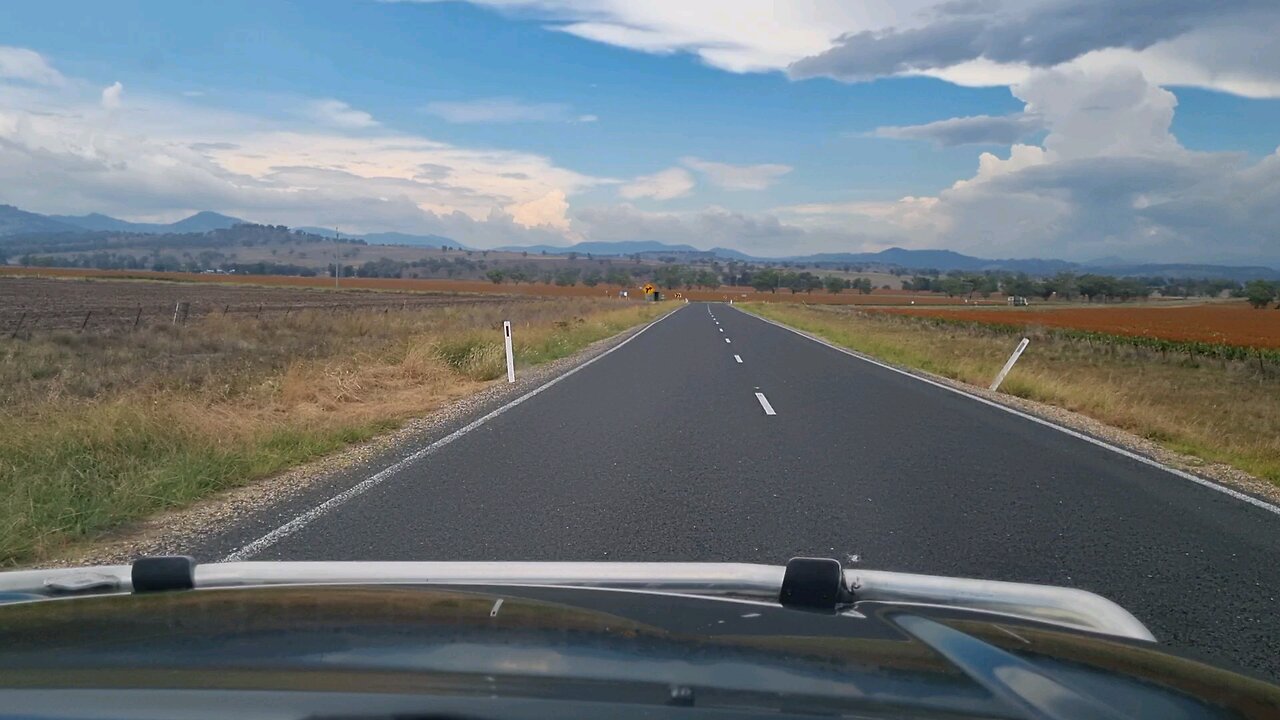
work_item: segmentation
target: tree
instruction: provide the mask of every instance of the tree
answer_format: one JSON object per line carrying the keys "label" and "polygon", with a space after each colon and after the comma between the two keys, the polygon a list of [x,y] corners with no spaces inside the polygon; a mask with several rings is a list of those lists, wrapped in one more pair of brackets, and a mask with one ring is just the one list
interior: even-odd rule
{"label": "tree", "polygon": [[1264,280],[1250,280],[1245,286],[1244,291],[1246,300],[1256,309],[1260,309],[1266,307],[1277,295],[1277,289],[1274,284]]}
{"label": "tree", "polygon": [[502,283],[506,275],[501,269],[494,269],[490,270],[485,274],[488,279],[495,284],[499,284]]}
{"label": "tree", "polygon": [[828,293],[839,294],[845,289],[845,279],[833,275],[829,275],[823,278],[823,284]]}
{"label": "tree", "polygon": [[973,284],[965,278],[958,276],[948,276],[940,281],[937,287],[949,297],[953,297],[961,295],[968,295],[973,289]]}
{"label": "tree", "polygon": [[812,293],[814,289],[819,289],[823,287],[822,279],[806,271],[798,274],[795,283],[796,288],[806,293]]}
{"label": "tree", "polygon": [[606,274],[604,280],[607,284],[622,287],[628,287],[631,283],[631,276],[627,271],[621,268],[610,268]]}
{"label": "tree", "polygon": [[760,292],[767,290],[772,293],[775,293],[780,284],[781,277],[776,269],[771,268],[767,268],[758,271],[751,275],[749,282],[752,287]]}
{"label": "tree", "polygon": [[576,285],[582,271],[578,268],[565,268],[558,271],[555,275],[554,281],[557,286],[572,286]]}

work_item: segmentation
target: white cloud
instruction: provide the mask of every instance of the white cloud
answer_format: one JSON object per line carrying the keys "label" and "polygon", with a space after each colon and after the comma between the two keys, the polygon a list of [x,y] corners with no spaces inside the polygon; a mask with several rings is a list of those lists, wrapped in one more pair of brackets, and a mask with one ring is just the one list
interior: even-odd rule
{"label": "white cloud", "polygon": [[123,89],[123,85],[118,80],[111,85],[104,88],[101,92],[100,103],[103,108],[110,111],[120,108]]}
{"label": "white cloud", "polygon": [[824,75],[850,80],[864,80],[891,75],[927,74],[965,85],[1010,85],[1024,80],[1032,67],[1048,67],[1085,56],[1113,68],[1118,62],[1138,67],[1157,84],[1199,86],[1255,97],[1280,97],[1280,12],[1274,0],[1221,0],[1217,2],[1170,2],[1166,0],[1029,0],[963,3],[930,0],[866,3],[831,0],[780,3],[769,0],[654,0],[642,3],[617,0],[471,0],[476,4],[544,20],[550,29],[602,43],[655,54],[692,53],[708,64],[734,73],[788,69],[796,78]]}
{"label": "white cloud", "polygon": [[952,146],[968,144],[997,144],[1010,145],[1043,128],[1042,120],[1034,114],[1022,112],[1003,116],[991,116],[985,115],[953,118],[913,126],[884,126],[876,128],[871,135],[875,137],[908,140],[928,140],[940,146]]}
{"label": "white cloud", "polygon": [[839,227],[804,227],[781,219],[773,213],[742,213],[718,207],[708,207],[698,211],[677,213],[642,211],[630,205],[618,205],[586,208],[576,213],[572,225],[584,237],[603,242],[658,238],[667,243],[688,244],[699,248],[730,247],[761,256],[782,256],[820,252],[852,252],[882,249],[907,242],[902,236],[891,234],[877,235],[846,224]]}
{"label": "white cloud", "polygon": [[593,115],[575,115],[570,106],[559,103],[528,103],[512,98],[485,98],[465,101],[439,101],[428,103],[423,110],[452,123],[509,123],[532,122],[594,122],[597,118]]}
{"label": "white cloud", "polygon": [[1048,132],[1042,146],[1013,144],[1006,158],[983,152],[974,177],[957,181],[934,198],[908,197],[896,202],[813,205],[778,209],[781,216],[807,228],[853,225],[903,234],[912,247],[946,247],[987,257],[1064,257],[1079,260],[1114,254],[1170,262],[1273,263],[1280,259],[1280,243],[1273,231],[1280,223],[1280,152],[1252,164],[1241,154],[1193,152],[1181,147],[1170,130],[1177,99],[1133,70],[1067,67],[1036,71],[1013,89],[1029,111],[1038,114]]}
{"label": "white cloud", "polygon": [[0,79],[24,81],[41,85],[63,85],[66,79],[47,62],[43,56],[30,49],[0,45]]}
{"label": "white cloud", "polygon": [[686,195],[694,186],[694,180],[688,171],[679,167],[672,167],[653,174],[635,178],[632,182],[622,185],[617,192],[622,197],[628,199],[651,198],[657,200],[666,200]]}
{"label": "white cloud", "polygon": [[771,186],[780,178],[793,170],[790,166],[778,164],[738,165],[709,161],[694,157],[686,157],[681,159],[682,164],[703,174],[715,186],[728,190],[762,190]]}
{"label": "white cloud", "polygon": [[319,123],[337,128],[352,129],[364,129],[376,127],[380,125],[370,113],[351,107],[348,103],[334,99],[323,99],[310,102],[307,107],[308,115]]}
{"label": "white cloud", "polygon": [[[562,242],[571,237],[568,201],[573,195],[609,181],[568,170],[537,154],[508,150],[467,148],[357,122],[325,128],[193,105],[174,95],[156,97],[133,91],[127,103],[112,111],[121,89],[114,85],[105,92],[77,80],[57,89],[0,84],[0,200],[39,212],[76,214],[95,211],[138,220],[174,219],[197,210],[211,209],[254,220],[292,225],[337,225],[364,233],[388,230],[444,234],[478,246],[527,242]],[[111,120],[113,113],[127,113],[128,123]]]}
{"label": "white cloud", "polygon": [[545,227],[568,230],[570,225],[567,216],[569,208],[565,192],[559,189],[552,189],[542,196],[526,202],[515,203],[505,208],[514,222],[525,227]]}

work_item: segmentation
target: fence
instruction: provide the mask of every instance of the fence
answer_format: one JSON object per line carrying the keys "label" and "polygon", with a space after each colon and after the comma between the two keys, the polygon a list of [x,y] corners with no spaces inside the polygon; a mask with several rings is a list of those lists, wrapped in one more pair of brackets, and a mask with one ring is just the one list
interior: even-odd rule
{"label": "fence", "polygon": [[205,301],[176,301],[172,303],[88,306],[0,310],[0,338],[15,339],[30,337],[32,333],[52,331],[95,332],[130,331],[159,323],[182,325],[217,315],[247,317],[258,319],[282,319],[300,311],[339,313],[366,311],[383,312],[418,310],[452,305],[520,302],[522,298],[477,296],[461,298],[417,297],[330,303],[320,302],[290,303],[220,303]]}

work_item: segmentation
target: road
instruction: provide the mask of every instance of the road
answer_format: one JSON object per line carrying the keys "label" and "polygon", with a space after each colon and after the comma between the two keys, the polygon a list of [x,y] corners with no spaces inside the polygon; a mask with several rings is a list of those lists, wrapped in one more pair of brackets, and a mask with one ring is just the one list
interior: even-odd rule
{"label": "road", "polygon": [[795,555],[851,557],[870,568],[1066,585],[1096,591],[1133,611],[1161,641],[1267,677],[1279,678],[1280,516],[1054,429],[833,349],[723,304],[689,304],[540,393],[381,473],[316,511],[316,498],[304,498],[271,516],[269,526],[288,525],[263,537],[261,518],[195,550],[199,559],[217,559],[231,547],[254,559],[555,560],[685,560],[781,563]]}

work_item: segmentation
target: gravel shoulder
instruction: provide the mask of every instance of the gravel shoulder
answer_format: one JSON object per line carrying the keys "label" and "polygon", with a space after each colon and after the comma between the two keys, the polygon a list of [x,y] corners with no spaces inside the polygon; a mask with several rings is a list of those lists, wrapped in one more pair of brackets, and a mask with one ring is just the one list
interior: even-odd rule
{"label": "gravel shoulder", "polygon": [[123,528],[107,536],[77,544],[42,565],[52,567],[127,563],[140,556],[180,554],[191,555],[201,562],[216,561],[245,543],[270,531],[289,518],[324,501],[493,410],[614,347],[649,325],[643,324],[594,343],[573,355],[523,371],[514,384],[495,380],[476,393],[453,402],[428,415],[408,421],[400,429],[282,473],[216,495],[184,508],[161,513]]}

